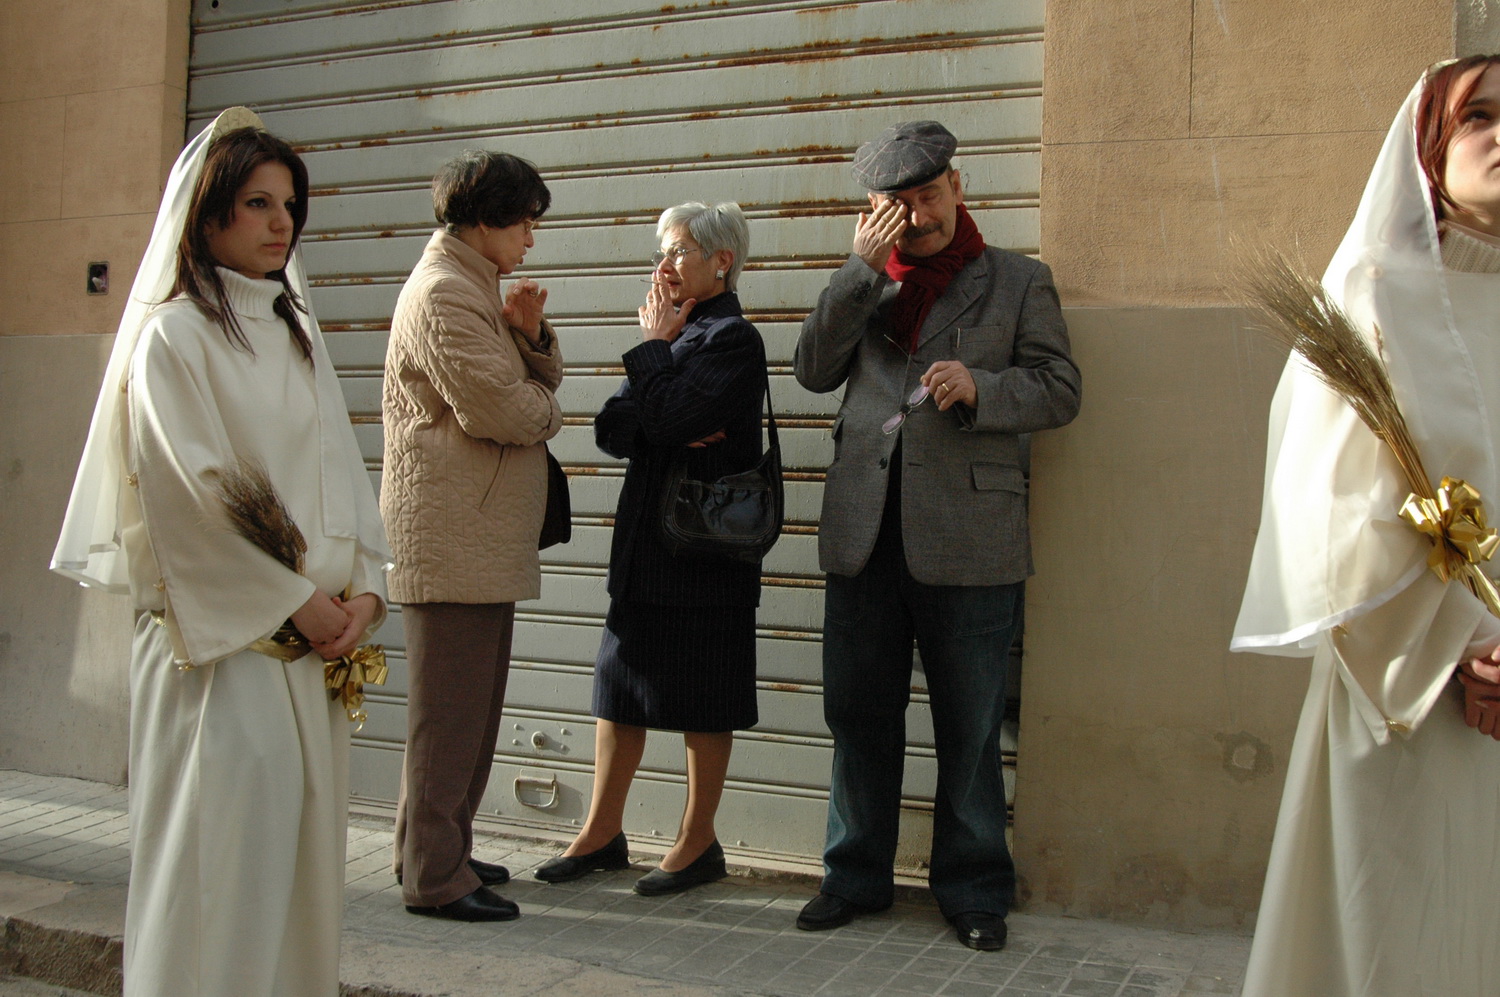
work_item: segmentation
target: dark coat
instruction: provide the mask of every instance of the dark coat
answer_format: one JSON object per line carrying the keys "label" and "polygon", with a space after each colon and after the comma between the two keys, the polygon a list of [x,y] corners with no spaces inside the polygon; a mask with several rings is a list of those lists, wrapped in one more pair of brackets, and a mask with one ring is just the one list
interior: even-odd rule
{"label": "dark coat", "polygon": [[[595,422],[596,443],[606,454],[629,460],[615,520],[607,588],[613,599],[674,606],[758,605],[760,575],[758,566],[722,558],[672,555],[661,538],[660,525],[663,485],[673,459],[686,452],[688,477],[709,481],[753,467],[763,454],[761,421],[766,398],[767,374],[764,344],[756,327],[743,318],[737,296],[731,291],[696,305],[685,328],[672,343],[649,340],[622,355],[628,379],[604,405]],[[723,429],[726,439],[699,449],[687,445]]]}

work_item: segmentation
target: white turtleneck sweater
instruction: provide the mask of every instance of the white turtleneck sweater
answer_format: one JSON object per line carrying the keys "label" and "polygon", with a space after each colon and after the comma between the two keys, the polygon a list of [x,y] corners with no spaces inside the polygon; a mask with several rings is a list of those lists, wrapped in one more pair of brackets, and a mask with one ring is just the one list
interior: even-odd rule
{"label": "white turtleneck sweater", "polygon": [[1439,222],[1441,256],[1444,266],[1449,270],[1464,273],[1495,274],[1500,272],[1500,240],[1488,235],[1450,221]]}
{"label": "white turtleneck sweater", "polygon": [[[121,510],[135,606],[144,609],[170,609],[183,645],[177,649],[198,665],[220,660],[272,633],[318,589],[329,594],[373,592],[384,600],[381,551],[385,547],[367,476],[353,440],[326,350],[314,335],[314,366],[305,359],[272,305],[284,288],[276,281],[254,279],[220,268],[231,306],[254,354],[237,347],[190,300],[176,299],[156,308],[146,320],[132,359],[128,387],[128,421],[123,446],[128,477]],[[211,485],[216,473],[242,457],[261,463],[308,543],[303,576],[289,570],[234,532]]]}

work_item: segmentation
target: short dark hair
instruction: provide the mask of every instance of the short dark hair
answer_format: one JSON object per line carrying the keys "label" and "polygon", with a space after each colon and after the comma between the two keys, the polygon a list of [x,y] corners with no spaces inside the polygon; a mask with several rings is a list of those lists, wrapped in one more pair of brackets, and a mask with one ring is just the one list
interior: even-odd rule
{"label": "short dark hair", "polygon": [[534,166],[524,159],[505,153],[469,150],[443,166],[433,178],[432,189],[435,219],[451,231],[482,224],[494,227],[505,227],[524,221],[540,218],[550,206],[551,195]]}
{"label": "short dark hair", "polygon": [[[177,273],[169,297],[187,296],[221,329],[232,344],[250,354],[254,352],[229,304],[227,294],[208,241],[209,225],[223,230],[234,221],[236,196],[257,167],[273,161],[289,168],[295,197],[289,209],[294,226],[287,250],[289,260],[307,220],[309,180],[305,164],[288,143],[258,128],[245,126],[228,132],[211,141],[193,193],[177,253]],[[312,344],[296,313],[303,305],[291,286],[284,268],[266,275],[285,286],[273,304],[276,314],[282,318],[304,358],[312,363]]]}

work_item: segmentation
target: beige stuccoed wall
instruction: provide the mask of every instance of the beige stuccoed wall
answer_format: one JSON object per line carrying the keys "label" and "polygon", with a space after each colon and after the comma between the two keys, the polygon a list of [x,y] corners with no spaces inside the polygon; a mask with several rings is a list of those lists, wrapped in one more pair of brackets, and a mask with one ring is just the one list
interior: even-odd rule
{"label": "beige stuccoed wall", "polygon": [[[46,570],[115,327],[151,228],[165,176],[183,139],[189,24],[189,0],[0,0],[0,274],[0,478],[0,683],[0,767],[122,782],[126,771],[127,671],[131,618],[126,598],[89,593]],[[93,261],[109,261],[112,285],[107,296],[86,295],[86,265]]]}
{"label": "beige stuccoed wall", "polygon": [[1200,927],[1248,928],[1253,922],[1294,727],[1307,679],[1306,663],[1227,652],[1258,517],[1267,407],[1283,356],[1248,328],[1225,287],[1241,245],[1275,244],[1320,272],[1342,235],[1392,115],[1424,66],[1454,52],[1454,4],[1448,0],[1350,0],[1335,5],[1279,0],[1048,0],[1044,93],[1041,256],[1053,266],[1084,375],[1084,410],[1074,425],[1036,439],[1032,504],[1039,573],[1030,585],[1015,836],[1018,865],[1030,892],[1030,909]]}

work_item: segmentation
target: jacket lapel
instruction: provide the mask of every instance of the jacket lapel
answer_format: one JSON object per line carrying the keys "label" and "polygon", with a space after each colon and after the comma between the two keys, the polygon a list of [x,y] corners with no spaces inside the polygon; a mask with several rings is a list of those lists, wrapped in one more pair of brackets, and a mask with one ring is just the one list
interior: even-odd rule
{"label": "jacket lapel", "polygon": [[918,350],[938,333],[949,327],[980,294],[985,285],[988,269],[988,258],[982,254],[966,266],[953,278],[948,287],[933,305],[922,328],[917,344]]}
{"label": "jacket lapel", "polygon": [[730,291],[706,311],[690,313],[688,324],[680,335],[671,344],[674,361],[681,361],[685,355],[695,351],[701,346],[701,340],[724,319],[739,314],[736,297]]}
{"label": "jacket lapel", "polygon": [[704,325],[691,326],[691,325],[671,343],[671,353],[675,363],[680,363],[699,348],[707,330],[708,326]]}

